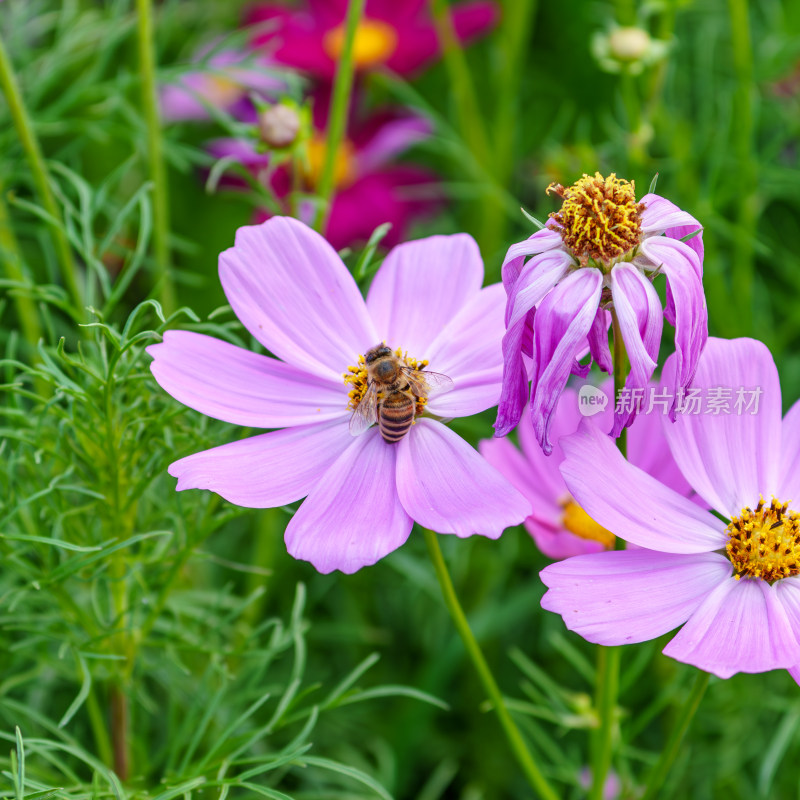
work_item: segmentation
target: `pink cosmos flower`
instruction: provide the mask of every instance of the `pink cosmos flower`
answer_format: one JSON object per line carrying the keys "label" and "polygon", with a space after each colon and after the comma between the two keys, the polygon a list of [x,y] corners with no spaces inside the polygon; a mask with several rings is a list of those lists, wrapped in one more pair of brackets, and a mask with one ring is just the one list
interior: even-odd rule
{"label": "pink cosmos flower", "polygon": [[207,49],[199,54],[195,60],[206,63],[206,68],[187,72],[176,83],[163,86],[160,93],[161,114],[165,121],[205,120],[210,118],[209,105],[238,117],[253,109],[247,94],[253,90],[265,98],[275,97],[286,90],[286,81],[280,78],[274,70],[274,63],[233,50],[221,50],[209,55]]}
{"label": "pink cosmos flower", "polygon": [[[558,467],[565,458],[558,440],[576,431],[583,417],[580,411],[578,392],[568,387],[560,396],[552,419],[551,432],[556,442],[552,456],[545,456],[534,436],[531,425],[521,425],[517,430],[521,448],[516,447],[506,438],[483,439],[479,444],[480,453],[507,478],[531,503],[533,512],[525,521],[525,526],[542,552],[551,559],[562,559],[581,554],[599,552],[614,546],[614,534],[604,528],[587,515],[570,494]],[[661,413],[640,413],[628,434],[628,454],[630,462],[685,497],[693,493],[671,455],[661,424]],[[613,423],[612,403],[590,419],[602,431],[609,431]],[[613,385],[610,380],[600,388],[607,398],[613,397]]]}
{"label": "pink cosmos flower", "polygon": [[[177,489],[210,489],[235,504],[251,507],[281,506],[306,497],[286,528],[287,551],[325,573],[336,569],[350,573],[375,562],[406,542],[414,520],[427,528],[464,537],[477,533],[495,538],[530,514],[530,504],[476,451],[435,417],[469,416],[492,406],[498,398],[502,371],[501,351],[503,290],[499,284],[482,289],[483,267],[477,245],[469,235],[437,236],[400,245],[389,253],[374,279],[365,303],[355,282],[331,245],[321,236],[293,218],[276,217],[260,225],[238,229],[234,246],[220,255],[220,279],[231,306],[250,333],[277,358],[267,357],[189,330],[166,332],[163,343],[149,347],[155,379],[170,395],[199,412],[235,424],[275,430],[180,459],[168,469],[178,480]],[[350,431],[350,395],[360,356],[381,341],[408,354],[407,359],[427,360],[431,369],[449,376],[456,386],[448,393],[429,398],[426,412],[397,444],[387,444],[375,426],[355,438]]]}
{"label": "pink cosmos flower", "polygon": [[[325,236],[337,250],[367,241],[376,227],[388,221],[392,226],[382,243],[390,248],[402,240],[413,219],[432,212],[439,203],[435,196],[436,176],[429,171],[413,165],[392,163],[396,157],[415,144],[429,137],[432,131],[430,123],[422,118],[399,113],[396,109],[374,114],[363,122],[351,122],[349,134],[337,151],[334,175],[336,186]],[[289,199],[295,183],[291,166],[287,161],[274,169],[270,167],[270,154],[257,152],[249,142],[232,139],[220,139],[210,145],[210,152],[218,158],[233,156],[269,186],[277,199],[289,210]],[[298,181],[301,189],[313,194],[319,181],[325,156],[325,119],[324,103],[315,104],[314,134],[307,144],[308,162]],[[316,206],[310,202],[302,202],[297,210],[302,220],[310,224],[316,215]],[[270,217],[265,210],[258,215],[259,222]]]}
{"label": "pink cosmos flower", "polygon": [[[278,4],[262,3],[253,7],[246,20],[247,24],[272,23],[270,31],[255,35],[254,46],[263,46],[276,61],[307,72],[325,80],[333,79],[344,41],[344,23],[348,4],[347,0],[308,0],[303,6],[290,9]],[[393,72],[403,75],[416,72],[436,59],[440,53],[439,42],[427,0],[367,0],[364,16],[358,24],[353,50],[355,70],[364,71],[384,65]],[[487,33],[498,20],[497,4],[486,0],[459,3],[451,12],[454,28],[460,40],[471,41]]]}
{"label": "pink cosmos flower", "polygon": [[[585,376],[588,369],[576,361],[588,351],[604,372],[613,370],[608,338],[612,310],[616,315],[631,367],[625,387],[631,393],[646,386],[656,366],[662,329],[662,307],[652,282],[659,273],[665,274],[667,299],[663,314],[674,327],[679,385],[689,385],[707,337],[707,310],[702,284],[702,232],[684,243],[679,239],[702,228],[696,219],[659,195],[648,194],[636,203],[633,184],[617,179],[613,172],[606,180],[597,172],[593,178],[586,175],[572,187],[550,186],[565,199],[561,211],[550,218],[547,227],[509,249],[503,265],[503,281],[507,292],[504,381],[495,429],[498,436],[506,435],[518,424],[529,395],[534,434],[546,454],[553,450],[548,431],[557,400],[571,372]],[[617,412],[612,433],[615,437],[634,420],[635,411]]]}
{"label": "pink cosmos flower", "polygon": [[[800,516],[796,511],[800,494],[800,403],[796,403],[781,421],[781,396],[777,370],[765,345],[752,339],[710,340],[700,360],[693,387],[705,398],[730,390],[730,413],[678,414],[675,423],[665,423],[666,436],[677,465],[694,489],[723,520],[685,498],[621,457],[612,440],[586,421],[575,435],[561,441],[566,458],[560,470],[571,493],[592,518],[626,540],[647,549],[581,555],[546,567],[540,575],[548,588],[542,606],[561,615],[568,627],[593,643],[616,645],[646,641],[683,626],[663,650],[664,654],[724,678],[739,672],[753,673],[788,667],[796,681],[800,676]],[[679,382],[680,358],[675,354],[666,361],[665,384],[673,389]],[[759,402],[734,410],[740,387],[760,394]]]}

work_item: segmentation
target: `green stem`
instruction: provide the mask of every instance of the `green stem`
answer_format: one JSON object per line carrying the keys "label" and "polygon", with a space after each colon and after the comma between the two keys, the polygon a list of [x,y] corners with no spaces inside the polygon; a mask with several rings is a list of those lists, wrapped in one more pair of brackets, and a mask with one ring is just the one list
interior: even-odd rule
{"label": "green stem", "polygon": [[149,177],[153,184],[153,234],[157,273],[157,292],[164,310],[168,315],[175,307],[175,294],[170,272],[171,260],[169,241],[169,201],[167,176],[163,153],[163,146],[156,80],[156,65],[152,5],[151,0],[136,0],[137,14],[137,32],[139,63],[141,78],[141,96],[147,131],[147,147],[149,166]]}
{"label": "green stem", "polygon": [[[16,283],[29,283],[22,270],[22,258],[16,238],[14,234],[7,205],[4,198],[4,187],[0,176],[0,260],[4,266],[6,277]],[[42,332],[36,307],[32,299],[23,294],[15,293],[13,298],[21,328],[25,339],[32,349],[36,347],[42,336]]]}
{"label": "green stem", "polygon": [[350,0],[346,14],[344,41],[335,78],[327,129],[325,158],[317,192],[320,202],[315,227],[319,232],[324,233],[330,213],[331,199],[333,192],[336,157],[344,135],[352,89],[354,69],[353,56],[353,47],[358,24],[362,16],[366,0]]}
{"label": "green stem", "polygon": [[441,551],[436,534],[428,530],[423,530],[429,553],[441,588],[444,600],[469,656],[490,699],[513,752],[525,774],[531,787],[545,800],[558,800],[558,796],[540,771],[535,762],[507,708],[503,697],[471,629],[455,592],[452,581]]}
{"label": "green stem", "polygon": [[690,693],[679,713],[667,743],[661,754],[659,759],[649,778],[645,793],[640,800],[649,800],[658,796],[663,788],[663,784],[678,754],[680,746],[706,691],[711,674],[700,671],[696,677]]}
{"label": "green stem", "polygon": [[[621,648],[598,646],[595,703],[599,720],[599,726],[593,730],[590,744],[591,748],[592,785],[589,796],[591,800],[602,800],[605,781],[611,765],[619,685]],[[616,405],[630,367],[616,312],[612,307],[614,390],[614,400]],[[622,454],[626,455],[627,429],[623,429],[617,441],[617,445]],[[617,538],[616,547],[624,546],[623,541]]]}
{"label": "green stem", "polygon": [[46,167],[39,142],[21,95],[18,82],[2,38],[0,36],[0,86],[6,98],[17,135],[26,155],[38,196],[44,209],[52,219],[50,227],[61,271],[61,277],[77,310],[82,311],[84,306],[78,280],[77,270],[65,232],[62,214],[51,188],[49,174]]}
{"label": "green stem", "polygon": [[737,215],[732,268],[732,284],[735,288],[734,296],[739,298],[740,306],[737,310],[738,323],[737,327],[741,334],[748,335],[752,329],[752,303],[754,276],[753,264],[754,256],[753,247],[755,226],[757,222],[756,183],[756,167],[752,158],[753,118],[752,98],[753,76],[753,61],[747,0],[728,0],[736,84],[733,97],[733,127],[732,134],[738,170]]}

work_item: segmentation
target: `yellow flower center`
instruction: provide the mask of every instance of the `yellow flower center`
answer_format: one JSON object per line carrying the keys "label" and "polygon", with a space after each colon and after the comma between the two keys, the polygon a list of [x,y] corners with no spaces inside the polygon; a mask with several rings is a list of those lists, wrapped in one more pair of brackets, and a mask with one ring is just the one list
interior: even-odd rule
{"label": "yellow flower center", "polygon": [[616,178],[615,172],[605,178],[597,171],[593,178],[585,174],[573,186],[566,188],[560,184],[550,184],[546,193],[554,192],[563,199],[562,209],[549,215],[560,226],[562,239],[581,265],[586,266],[591,258],[596,266],[609,267],[634,250],[641,241],[641,214],[645,206],[635,201],[635,183]]}
{"label": "yellow flower center", "polygon": [[[394,53],[397,43],[397,35],[395,29],[387,23],[377,20],[364,19],[358,24],[353,44],[353,58],[356,68],[369,67],[384,62]],[[343,24],[327,32],[323,39],[323,49],[333,60],[338,60],[344,50],[345,28]]]}
{"label": "yellow flower center", "polygon": [[743,577],[760,578],[769,582],[800,574],[800,516],[794,511],[787,511],[789,503],[782,503],[774,498],[768,507],[761,498],[754,511],[748,507],[743,509],[739,516],[733,518],[726,529],[729,539],[726,545],[726,550],[736,572],[736,580]]}
{"label": "yellow flower center", "polygon": [[608,549],[614,549],[615,535],[592,519],[580,505],[571,498],[561,503],[564,510],[561,526],[571,533],[583,539],[592,540],[599,542]]}
{"label": "yellow flower center", "polygon": [[[306,147],[306,163],[303,169],[303,176],[310,189],[314,190],[318,188],[324,167],[327,151],[325,136],[317,134],[308,141]],[[355,151],[351,141],[343,140],[335,154],[333,180],[334,188],[342,188],[351,184],[355,177]]]}
{"label": "yellow flower center", "polygon": [[[347,408],[354,411],[358,406],[366,393],[368,386],[369,373],[364,355],[358,355],[357,364],[348,366],[346,371],[343,375],[345,386],[349,387],[348,396],[349,400]],[[411,370],[423,370],[428,364],[428,360],[417,360],[398,348],[393,353],[401,365]],[[415,412],[417,416],[422,413],[427,403],[427,397],[417,397],[416,408]]]}

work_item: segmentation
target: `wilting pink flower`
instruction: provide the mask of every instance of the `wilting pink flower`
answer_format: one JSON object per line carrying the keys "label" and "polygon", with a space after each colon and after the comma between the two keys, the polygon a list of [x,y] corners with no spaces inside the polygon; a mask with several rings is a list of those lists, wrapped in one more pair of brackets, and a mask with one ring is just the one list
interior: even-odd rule
{"label": "wilting pink flower", "polygon": [[263,58],[231,50],[220,50],[209,55],[207,50],[196,57],[198,62],[206,61],[204,67],[184,73],[176,83],[163,86],[160,93],[161,116],[167,121],[201,120],[210,118],[209,105],[238,117],[251,111],[252,105],[247,95],[252,91],[265,98],[274,97],[286,90],[286,82],[275,70],[275,65]]}
{"label": "wilting pink flower", "polygon": [[[630,372],[624,387],[631,392],[646,386],[656,366],[662,329],[662,306],[652,281],[662,271],[666,278],[666,307],[663,314],[675,328],[676,361],[680,385],[689,385],[707,337],[707,310],[702,284],[702,232],[685,242],[679,239],[702,228],[694,218],[657,194],[646,194],[637,204],[633,184],[617,179],[613,172],[606,180],[597,172],[593,178],[586,175],[569,189],[557,185],[554,190],[565,199],[560,213],[551,216],[546,228],[510,248],[503,265],[503,281],[507,292],[504,381],[495,429],[498,436],[506,435],[518,424],[529,395],[534,433],[546,454],[553,450],[548,431],[555,404],[571,372],[586,374],[577,359],[587,352],[608,373],[613,368],[607,333],[611,322],[610,308],[614,310],[630,362]],[[634,411],[617,412],[612,435],[616,435],[634,419]]]}
{"label": "wilting pink flower", "polygon": [[[305,5],[290,9],[278,4],[260,3],[253,7],[246,21],[250,24],[268,24],[269,29],[255,36],[254,44],[265,48],[275,60],[327,80],[333,78],[344,44],[344,25],[348,0],[309,0]],[[439,42],[427,0],[367,0],[364,16],[358,24],[353,51],[355,69],[361,71],[385,66],[394,73],[404,75],[415,72],[436,59],[440,53]],[[497,5],[487,0],[475,0],[456,5],[451,11],[453,23],[458,39],[469,42],[489,32],[498,19]]]}
{"label": "wilting pink flower", "polygon": [[[178,478],[178,489],[210,489],[235,504],[251,507],[281,506],[307,497],[285,529],[288,552],[326,573],[336,569],[350,573],[375,562],[406,542],[414,520],[437,532],[498,537],[504,528],[521,522],[531,512],[528,502],[467,443],[434,417],[460,417],[477,413],[495,404],[500,388],[503,289],[499,284],[482,289],[483,267],[477,245],[468,235],[438,236],[402,244],[390,252],[374,279],[365,303],[351,274],[327,241],[297,220],[278,216],[260,225],[238,229],[234,246],[220,255],[220,279],[231,306],[250,333],[277,358],[270,358],[188,330],[166,332],[163,343],[147,348],[154,360],[150,367],[159,384],[179,401],[204,414],[238,425],[279,429],[189,456],[172,464],[169,473]],[[429,400],[426,413],[397,444],[387,444],[375,426],[356,438],[350,432],[349,390],[355,385],[342,377],[372,347],[383,341],[451,378],[456,388]]]}
{"label": "wilting pink flower", "polygon": [[[607,437],[590,424],[582,423],[578,433],[560,442],[566,455],[561,470],[569,490],[591,517],[617,535],[646,549],[581,555],[546,567],[540,575],[549,588],[541,605],[561,615],[568,627],[594,643],[618,645],[653,639],[684,625],[664,649],[664,654],[724,678],[739,672],[759,672],[788,667],[797,681],[800,676],[800,517],[796,510],[800,496],[800,403],[796,403],[781,421],[781,396],[777,370],[765,345],[752,339],[710,339],[699,363],[693,386],[706,398],[728,391],[730,413],[678,414],[675,423],[664,428],[676,463],[694,489],[724,521],[626,461]],[[735,409],[738,389],[760,390],[759,402]],[[665,385],[676,387],[679,358],[673,354],[665,366]]]}
{"label": "wilting pink flower", "polygon": [[[481,454],[507,478],[531,503],[533,513],[525,520],[525,526],[542,552],[551,559],[561,559],[585,553],[599,552],[614,546],[614,534],[595,522],[580,506],[570,494],[559,469],[564,457],[558,440],[575,432],[583,418],[580,411],[578,392],[568,387],[560,396],[552,420],[551,433],[556,443],[552,456],[544,456],[530,425],[524,424],[517,429],[520,448],[515,447],[508,438],[485,439],[478,444]],[[675,463],[666,441],[659,413],[639,414],[628,434],[628,455],[630,462],[684,496],[692,495],[692,490]],[[592,423],[604,432],[610,431],[613,423],[613,399],[604,410],[591,417]],[[613,385],[609,380],[600,390],[608,398],[613,398]]]}
{"label": "wilting pink flower", "polygon": [[[348,137],[342,143],[336,155],[334,174],[335,187],[325,236],[336,249],[367,241],[376,227],[389,221],[393,226],[382,243],[390,247],[403,239],[412,220],[430,212],[439,204],[433,195],[437,177],[429,171],[413,165],[392,163],[395,158],[416,143],[431,135],[431,124],[419,117],[402,115],[395,111],[386,111],[374,115],[362,123],[352,122]],[[308,159],[299,176],[293,176],[291,163],[285,161],[271,169],[270,154],[257,152],[253,145],[242,140],[222,139],[211,144],[210,152],[217,157],[234,157],[267,184],[288,213],[292,191],[298,187],[311,195],[317,188],[326,154],[325,135],[326,117],[323,104],[316,104],[314,118],[314,135],[307,145]],[[298,216],[309,224],[315,219],[317,206],[310,201],[302,201],[298,208]],[[259,220],[269,218],[267,211],[260,213]]]}

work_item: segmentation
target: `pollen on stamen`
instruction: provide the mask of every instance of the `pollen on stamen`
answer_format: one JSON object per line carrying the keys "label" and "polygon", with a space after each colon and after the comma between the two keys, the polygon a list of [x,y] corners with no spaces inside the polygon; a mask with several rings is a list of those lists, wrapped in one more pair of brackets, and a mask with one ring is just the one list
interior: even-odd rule
{"label": "pollen on stamen", "polygon": [[743,508],[739,516],[732,519],[726,530],[729,539],[726,545],[726,550],[736,572],[735,578],[758,578],[770,582],[800,574],[800,516],[797,512],[788,510],[789,502],[782,503],[774,497],[768,506],[761,497],[755,509]]}
{"label": "pollen on stamen", "polygon": [[636,203],[634,182],[620,179],[612,172],[606,179],[597,171],[593,177],[585,175],[569,188],[559,184],[550,184],[547,189],[548,194],[552,191],[563,199],[562,209],[549,215],[558,225],[563,241],[582,266],[588,266],[590,259],[598,266],[608,268],[633,252],[642,240],[641,215],[645,207],[643,203]]}

